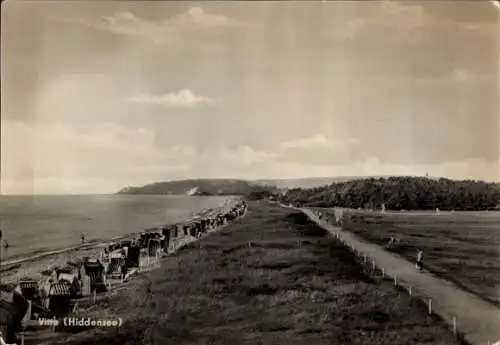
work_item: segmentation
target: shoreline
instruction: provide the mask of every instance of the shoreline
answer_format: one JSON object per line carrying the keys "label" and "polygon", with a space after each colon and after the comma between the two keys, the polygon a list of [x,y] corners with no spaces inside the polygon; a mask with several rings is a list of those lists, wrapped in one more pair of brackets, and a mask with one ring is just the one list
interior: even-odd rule
{"label": "shoreline", "polygon": [[[128,273],[121,282],[110,282],[110,290],[96,296],[96,300],[90,304],[86,303],[84,298],[77,299],[77,304],[83,301],[83,304],[79,306],[78,311],[69,317],[76,319],[87,318],[102,319],[106,316],[110,318],[113,316],[104,314],[102,308],[106,308],[106,302],[109,298],[120,294],[124,297],[129,296],[133,296],[134,290],[138,284],[145,281],[149,275],[176,259],[177,252],[181,251],[188,248],[194,243],[199,241],[210,234],[215,233],[225,228],[231,223],[224,223],[201,234],[201,236],[184,235],[180,237],[170,239],[171,246],[169,247],[168,252],[159,257],[157,262],[147,267],[135,269]],[[51,327],[41,327],[37,321],[32,321],[35,328],[23,333],[25,336],[24,340],[26,345],[37,345],[51,343],[76,332],[70,330],[68,333],[58,331],[54,332]],[[237,200],[219,207],[206,209],[196,214],[184,221],[176,224],[188,224],[192,221],[205,217],[213,217],[230,212],[234,212],[236,207],[241,204],[242,200]],[[238,220],[244,218],[246,213],[244,212],[235,218]],[[129,293],[123,296],[123,291],[130,291]],[[96,328],[91,327],[90,330],[96,330]]]}
{"label": "shoreline", "polygon": [[[221,206],[205,209],[193,214],[178,222],[166,223],[160,226],[130,233],[122,236],[118,236],[108,239],[95,240],[90,243],[83,244],[47,251],[42,253],[30,254],[27,256],[4,260],[0,263],[0,271],[3,283],[11,283],[26,275],[36,277],[41,277],[41,272],[46,269],[63,264],[66,262],[81,259],[86,256],[92,256],[97,255],[103,245],[112,242],[117,242],[130,239],[141,233],[145,233],[157,231],[163,227],[174,224],[185,224],[195,219],[213,214],[222,213],[229,207],[238,202],[238,199],[234,199],[228,198],[226,202]],[[26,274],[21,273],[26,272]]]}
{"label": "shoreline", "polygon": [[[10,256],[4,255],[9,252],[9,249],[5,250],[2,247],[2,257],[0,257],[0,273],[10,270],[23,263],[45,258],[46,257],[72,251],[89,249],[107,242],[118,241],[127,239],[135,235],[143,232],[154,231],[162,227],[177,223],[185,223],[208,212],[212,209],[224,209],[228,203],[231,204],[240,198],[233,196],[226,196],[219,206],[203,209],[197,212],[191,212],[178,220],[168,221],[164,223],[158,222],[159,226],[139,228],[131,232],[120,234],[110,238],[106,237],[88,239],[84,244],[74,241],[63,246],[50,247],[50,245],[40,248],[36,248],[24,253],[16,253]],[[16,246],[23,246],[21,244]]]}

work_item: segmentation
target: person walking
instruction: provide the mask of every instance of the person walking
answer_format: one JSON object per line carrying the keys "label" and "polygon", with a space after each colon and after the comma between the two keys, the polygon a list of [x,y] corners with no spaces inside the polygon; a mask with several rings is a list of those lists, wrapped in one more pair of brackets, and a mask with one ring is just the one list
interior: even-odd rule
{"label": "person walking", "polygon": [[1,262],[6,254],[6,252],[9,246],[8,242],[3,238],[3,233],[1,229],[0,230],[0,262]]}
{"label": "person walking", "polygon": [[422,249],[418,249],[417,253],[416,268],[418,271],[422,271],[423,267],[423,251]]}
{"label": "person walking", "polygon": [[153,296],[152,287],[152,282],[149,278],[146,287],[146,300],[152,300]]}
{"label": "person walking", "polygon": [[388,243],[387,246],[388,249],[391,249],[395,243],[395,239],[393,235],[391,235]]}

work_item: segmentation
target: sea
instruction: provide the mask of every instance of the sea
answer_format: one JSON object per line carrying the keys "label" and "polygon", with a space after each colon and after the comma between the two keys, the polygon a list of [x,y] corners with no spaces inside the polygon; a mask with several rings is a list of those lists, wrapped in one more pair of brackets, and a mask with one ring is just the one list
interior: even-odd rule
{"label": "sea", "polygon": [[223,207],[231,197],[223,196],[201,196],[139,195],[66,195],[7,196],[3,195],[0,199],[0,227],[3,233],[3,238],[8,244],[8,248],[3,251],[3,263],[15,259],[74,246],[81,244],[81,234],[85,233],[86,241],[90,242],[110,239],[185,220],[206,209],[219,207]]}

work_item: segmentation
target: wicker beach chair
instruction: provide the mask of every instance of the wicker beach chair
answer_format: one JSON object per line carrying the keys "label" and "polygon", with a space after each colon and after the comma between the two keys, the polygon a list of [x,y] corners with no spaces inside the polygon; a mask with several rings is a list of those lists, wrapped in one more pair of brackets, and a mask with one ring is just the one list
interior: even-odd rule
{"label": "wicker beach chair", "polygon": [[[100,261],[94,258],[93,259],[89,259],[84,262],[84,268],[85,274],[89,279],[90,289],[90,293],[93,293],[94,290],[98,292],[103,292],[107,291],[104,267]],[[86,293],[88,289],[85,289],[84,292]]]}
{"label": "wicker beach chair", "polygon": [[40,288],[39,283],[35,280],[32,279],[28,280],[21,280],[19,283],[19,288],[21,292],[22,296],[23,296],[28,300],[30,300],[36,303],[41,304]]}
{"label": "wicker beach chair", "polygon": [[49,295],[49,311],[57,317],[65,317],[70,314],[72,310],[71,295],[70,284],[65,281],[61,282],[53,283],[50,288]]}
{"label": "wicker beach chair", "polygon": [[130,268],[139,267],[139,263],[140,255],[141,248],[138,246],[130,246],[127,255],[126,263],[128,268]]}
{"label": "wicker beach chair", "polygon": [[111,256],[110,258],[110,262],[106,276],[110,279],[122,279],[123,277],[122,267],[125,265],[125,259],[124,257],[120,255],[121,256],[115,255],[117,256]]}
{"label": "wicker beach chair", "polygon": [[18,316],[16,307],[12,304],[6,301],[0,300],[0,330],[2,339],[5,343],[10,344],[16,344],[17,340],[17,332],[21,332],[21,324],[19,316]]}

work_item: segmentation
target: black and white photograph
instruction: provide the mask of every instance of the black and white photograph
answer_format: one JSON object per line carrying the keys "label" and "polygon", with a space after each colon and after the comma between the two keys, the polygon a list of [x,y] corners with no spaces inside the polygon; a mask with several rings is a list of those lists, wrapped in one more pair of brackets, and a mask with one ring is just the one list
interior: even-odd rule
{"label": "black and white photograph", "polygon": [[500,345],[500,0],[123,1],[101,0],[7,0],[1,2],[0,283],[0,345]]}

